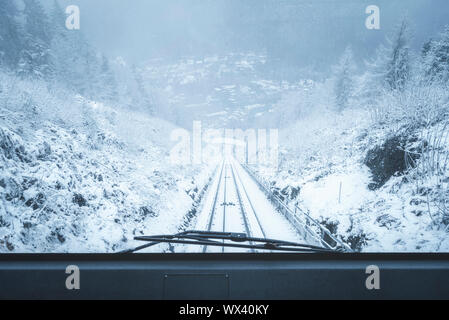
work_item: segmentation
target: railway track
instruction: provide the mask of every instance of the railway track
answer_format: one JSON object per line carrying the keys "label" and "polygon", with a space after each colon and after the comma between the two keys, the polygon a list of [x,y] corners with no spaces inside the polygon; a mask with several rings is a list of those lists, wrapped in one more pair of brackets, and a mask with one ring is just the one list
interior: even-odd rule
{"label": "railway track", "polygon": [[[212,200],[207,212],[208,216],[207,219],[206,228],[199,226],[200,230],[240,233],[244,233],[251,237],[262,238],[275,237],[284,239],[285,232],[295,235],[289,240],[301,240],[293,229],[285,219],[271,206],[269,202],[259,189],[254,187],[254,183],[239,164],[233,160],[229,160],[222,163],[216,182]],[[230,249],[202,246],[202,252],[225,252]],[[270,232],[270,226],[274,222],[279,226]],[[266,202],[260,201],[261,196]],[[255,250],[248,250],[253,253]],[[247,252],[245,248],[243,251]]]}

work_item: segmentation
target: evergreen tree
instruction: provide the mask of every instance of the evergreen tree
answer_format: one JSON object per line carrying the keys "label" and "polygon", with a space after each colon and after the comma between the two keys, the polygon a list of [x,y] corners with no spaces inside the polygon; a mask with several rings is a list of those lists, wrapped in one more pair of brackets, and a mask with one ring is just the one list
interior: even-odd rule
{"label": "evergreen tree", "polygon": [[66,30],[65,23],[66,17],[64,12],[57,0],[54,0],[52,10],[51,8],[50,16],[50,20],[52,28],[51,30],[52,38],[54,38],[58,37],[64,39],[66,38]]}
{"label": "evergreen tree", "polygon": [[409,36],[408,23],[404,19],[397,29],[395,37],[387,51],[386,64],[385,83],[390,90],[403,90],[410,76],[410,61]]}
{"label": "evergreen tree", "polygon": [[354,75],[356,68],[354,61],[352,49],[349,47],[347,47],[339,61],[338,65],[334,69],[334,75],[335,81],[334,88],[334,92],[336,100],[337,109],[342,110],[348,106],[349,100],[353,93],[354,87]]}
{"label": "evergreen tree", "polygon": [[422,59],[426,59],[431,51],[433,47],[433,40],[431,39],[425,43],[424,44],[421,51],[421,57]]}
{"label": "evergreen tree", "polygon": [[151,100],[145,88],[141,73],[140,72],[134,65],[132,69],[136,86],[137,94],[135,104],[150,114],[154,114],[152,105]]}
{"label": "evergreen tree", "polygon": [[89,98],[94,100],[100,96],[99,92],[102,90],[101,86],[100,75],[99,77],[101,62],[97,58],[93,49],[92,49],[87,41],[80,42],[81,48],[79,51],[79,58],[81,61],[79,72],[80,70],[82,72],[78,74],[77,82],[76,80],[78,90],[85,96]]}
{"label": "evergreen tree", "polygon": [[411,63],[409,45],[409,33],[407,21],[405,19],[397,28],[393,40],[387,39],[387,46],[383,45],[379,46],[373,59],[366,63],[367,71],[364,77],[364,81],[363,95],[369,105],[375,105],[377,100],[384,90],[393,91],[397,90],[402,92],[410,78],[411,72]]}
{"label": "evergreen tree", "polygon": [[52,29],[51,30],[52,37],[51,48],[53,55],[53,61],[54,69],[53,76],[55,81],[64,85],[68,88],[82,94],[85,94],[85,84],[88,80],[88,75],[85,71],[86,65],[82,55],[90,48],[79,30],[67,30],[65,26],[65,21],[66,17],[64,12],[60,6],[57,0],[55,0],[50,15]]}
{"label": "evergreen tree", "polygon": [[47,16],[41,4],[38,0],[24,0],[25,7],[23,12],[25,21],[24,29],[25,33],[24,47],[20,55],[20,57],[18,73],[24,76],[31,76],[40,78],[44,78],[50,75],[52,69],[51,67],[50,48],[51,42],[50,27]]}
{"label": "evergreen tree", "polygon": [[365,61],[366,68],[366,72],[362,75],[362,91],[360,97],[365,105],[372,108],[377,104],[379,98],[382,94],[385,89],[385,62],[387,54],[386,53],[387,50],[385,46],[382,45],[377,48],[376,53],[372,59],[368,61]]}
{"label": "evergreen tree", "polygon": [[63,83],[68,88],[75,91],[88,98],[94,99],[98,97],[101,90],[100,76],[101,70],[101,60],[97,58],[96,54],[80,30],[68,30],[65,26],[65,21],[66,17],[57,0],[55,0],[50,15],[52,28],[51,33],[52,37],[51,48],[53,55],[53,61],[54,69],[53,73],[55,81]]}
{"label": "evergreen tree", "polygon": [[22,42],[19,25],[16,19],[18,12],[14,1],[0,1],[0,65],[10,69],[14,69],[17,67],[18,59],[20,53]]}
{"label": "evergreen tree", "polygon": [[70,45],[69,38],[67,34],[67,30],[65,27],[65,14],[57,0],[54,0],[53,6],[50,13],[51,35],[51,46],[52,56],[53,74],[52,72],[53,81],[59,83],[63,82],[66,86],[71,87],[70,76],[72,72],[71,67],[73,60],[73,49]]}
{"label": "evergreen tree", "polygon": [[111,101],[116,99],[118,94],[117,91],[117,85],[114,73],[113,72],[110,67],[109,61],[107,57],[103,55],[102,58],[101,72],[100,74],[102,87],[103,87],[101,91],[103,93],[101,98],[106,101]]}
{"label": "evergreen tree", "polygon": [[438,81],[445,82],[449,81],[449,26],[446,26],[444,30],[441,34],[439,39],[431,42],[427,46],[427,53],[424,58],[424,65],[425,75],[429,80],[434,81]]}

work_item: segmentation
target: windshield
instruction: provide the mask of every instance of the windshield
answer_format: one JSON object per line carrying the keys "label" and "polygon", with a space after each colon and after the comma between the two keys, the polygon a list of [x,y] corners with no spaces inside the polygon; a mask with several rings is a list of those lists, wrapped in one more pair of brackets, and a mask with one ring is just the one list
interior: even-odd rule
{"label": "windshield", "polygon": [[191,0],[158,1],[80,0],[1,0],[0,5],[0,253],[102,253],[125,252],[144,245],[138,252],[273,252],[279,249],[322,252],[449,252],[449,33],[448,0],[371,1]]}

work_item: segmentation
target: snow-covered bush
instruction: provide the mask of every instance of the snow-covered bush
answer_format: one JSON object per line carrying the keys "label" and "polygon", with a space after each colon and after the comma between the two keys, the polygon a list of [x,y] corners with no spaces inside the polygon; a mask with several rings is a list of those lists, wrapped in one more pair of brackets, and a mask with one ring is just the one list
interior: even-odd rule
{"label": "snow-covered bush", "polygon": [[422,62],[421,69],[425,77],[425,81],[440,83],[446,83],[449,79],[449,24],[436,40],[431,40],[424,45],[422,52]]}
{"label": "snow-covered bush", "polygon": [[409,151],[409,154],[418,155],[419,159],[415,161],[411,160],[411,165],[415,167],[410,176],[414,181],[416,188],[416,194],[423,196],[428,205],[427,210],[434,223],[439,224],[449,225],[449,209],[448,205],[449,193],[449,119],[444,120],[425,127],[420,132],[420,137],[413,151]]}
{"label": "snow-covered bush", "polygon": [[303,119],[310,118],[316,118],[316,116],[327,112],[327,109],[332,109],[334,101],[332,90],[333,82],[329,79],[328,81],[318,82],[304,82],[297,90],[284,93],[281,98],[276,104],[270,117],[273,123],[280,127],[285,127]]}

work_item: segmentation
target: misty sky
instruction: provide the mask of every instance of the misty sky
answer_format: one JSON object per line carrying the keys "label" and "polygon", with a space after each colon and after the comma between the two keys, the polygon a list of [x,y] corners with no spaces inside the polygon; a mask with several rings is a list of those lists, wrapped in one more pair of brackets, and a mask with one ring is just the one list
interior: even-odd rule
{"label": "misty sky", "polygon": [[[107,53],[110,57],[121,56],[137,64],[150,58],[176,58],[184,56],[213,54],[234,51],[253,51],[266,52],[271,58],[275,58],[288,64],[317,67],[334,63],[347,45],[352,45],[359,60],[369,55],[400,20],[405,15],[409,18],[414,32],[413,46],[418,47],[430,37],[436,36],[449,21],[449,1],[445,0],[298,0],[126,0],[60,0],[61,5],[78,4],[81,10],[81,29],[98,49]],[[381,12],[381,31],[367,30],[364,25],[366,16],[365,7],[371,4],[379,5]]]}

